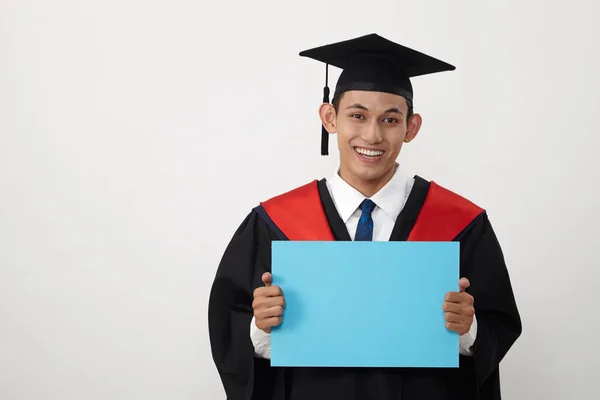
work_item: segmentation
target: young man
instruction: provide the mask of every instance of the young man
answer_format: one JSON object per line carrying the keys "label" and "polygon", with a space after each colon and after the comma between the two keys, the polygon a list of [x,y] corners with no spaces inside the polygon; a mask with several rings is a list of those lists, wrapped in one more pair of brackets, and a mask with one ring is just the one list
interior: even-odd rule
{"label": "young man", "polygon": [[[455,69],[450,65],[375,35],[366,36],[309,50],[300,54],[343,69],[330,105],[326,84],[324,101],[319,110],[323,126],[323,154],[327,153],[327,134],[336,133],[340,156],[339,168],[331,179],[316,181],[262,203],[250,213],[234,235],[218,268],[209,299],[209,327],[213,357],[229,400],[283,400],[378,399],[385,400],[500,399],[499,364],[521,333],[521,323],[501,249],[485,211],[462,197],[418,176],[406,176],[396,161],[403,144],[412,141],[419,132],[422,117],[413,112],[413,93],[410,77]],[[269,366],[271,328],[281,323],[284,313],[285,289],[271,285],[271,242],[275,240],[297,240],[460,241],[461,275],[456,292],[448,293],[440,307],[444,312],[446,327],[460,334],[460,367],[456,369],[365,368],[277,368]]]}

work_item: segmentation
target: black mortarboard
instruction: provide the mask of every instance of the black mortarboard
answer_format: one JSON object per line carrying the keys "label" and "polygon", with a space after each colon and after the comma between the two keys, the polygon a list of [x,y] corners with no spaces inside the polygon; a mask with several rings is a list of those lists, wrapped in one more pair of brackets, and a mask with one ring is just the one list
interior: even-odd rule
{"label": "black mortarboard", "polygon": [[[330,64],[343,70],[338,80],[334,94],[334,98],[345,91],[358,90],[377,91],[398,94],[413,103],[413,91],[410,78],[427,74],[455,70],[454,66],[386,39],[376,34],[372,34],[307,50],[301,52],[300,56],[308,57],[326,63],[326,78],[323,101],[329,103],[328,70]],[[321,151],[322,155],[328,155],[328,132],[322,126],[322,140]]]}

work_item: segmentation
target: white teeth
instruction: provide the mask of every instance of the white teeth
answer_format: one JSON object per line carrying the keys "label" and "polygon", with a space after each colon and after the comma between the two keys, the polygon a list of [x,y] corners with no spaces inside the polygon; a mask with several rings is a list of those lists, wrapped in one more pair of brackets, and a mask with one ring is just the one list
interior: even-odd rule
{"label": "white teeth", "polygon": [[379,151],[369,150],[361,148],[355,148],[355,149],[359,154],[367,156],[374,157],[380,156],[384,153],[383,151]]}

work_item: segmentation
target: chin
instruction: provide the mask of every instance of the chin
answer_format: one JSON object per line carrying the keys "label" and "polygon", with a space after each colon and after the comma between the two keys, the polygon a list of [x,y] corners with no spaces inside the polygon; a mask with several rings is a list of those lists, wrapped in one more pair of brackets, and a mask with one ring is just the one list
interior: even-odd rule
{"label": "chin", "polygon": [[390,168],[389,166],[385,166],[369,167],[360,166],[354,170],[355,175],[362,180],[369,181],[377,180],[383,177],[389,172]]}

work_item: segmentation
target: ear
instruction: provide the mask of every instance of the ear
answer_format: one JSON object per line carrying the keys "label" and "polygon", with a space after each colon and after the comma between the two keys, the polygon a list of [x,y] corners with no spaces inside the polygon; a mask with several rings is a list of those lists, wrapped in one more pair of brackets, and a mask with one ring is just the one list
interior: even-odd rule
{"label": "ear", "polygon": [[413,114],[410,118],[407,123],[407,131],[405,137],[404,142],[407,143],[411,142],[417,135],[421,127],[422,121],[422,117],[418,114]]}
{"label": "ear", "polygon": [[319,108],[319,115],[322,123],[325,128],[328,132],[332,134],[336,132],[336,114],[335,109],[332,104],[327,103],[323,103]]}

